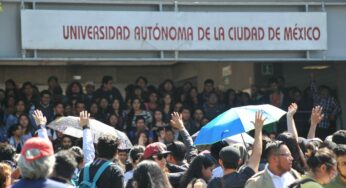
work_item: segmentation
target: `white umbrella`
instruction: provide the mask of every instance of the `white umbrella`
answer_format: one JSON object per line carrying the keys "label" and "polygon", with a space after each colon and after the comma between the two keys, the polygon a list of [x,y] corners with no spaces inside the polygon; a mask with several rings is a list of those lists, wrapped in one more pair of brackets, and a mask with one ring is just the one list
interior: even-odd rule
{"label": "white umbrella", "polygon": [[[94,143],[97,143],[98,139],[101,135],[108,134],[116,135],[119,138],[121,142],[120,144],[122,148],[124,148],[128,149],[132,148],[132,145],[126,134],[120,131],[119,131],[112,127],[99,121],[94,119],[90,119],[89,122],[90,127],[93,137]],[[83,137],[83,133],[82,129],[79,124],[79,117],[69,116],[65,117],[62,117],[55,120],[46,126],[52,129],[77,138],[81,138]]]}
{"label": "white umbrella", "polygon": [[241,134],[234,135],[224,139],[227,143],[238,143],[243,144],[245,142],[247,144],[251,144],[252,146],[254,142],[254,138],[249,135],[250,134],[245,133],[241,133]]}

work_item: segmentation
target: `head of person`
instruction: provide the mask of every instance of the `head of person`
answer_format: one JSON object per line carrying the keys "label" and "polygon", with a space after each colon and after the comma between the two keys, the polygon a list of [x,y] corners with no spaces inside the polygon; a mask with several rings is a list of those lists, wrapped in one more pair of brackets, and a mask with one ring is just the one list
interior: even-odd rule
{"label": "head of person", "polygon": [[99,109],[99,108],[96,102],[93,102],[90,104],[89,111],[91,115],[92,117],[92,115],[96,115],[98,113]]}
{"label": "head of person", "polygon": [[147,85],[148,83],[147,77],[146,79],[144,76],[140,76],[135,80],[135,84],[138,86],[139,86],[144,89]]}
{"label": "head of person", "polygon": [[173,110],[177,112],[181,112],[183,109],[183,103],[179,101],[178,101],[174,103],[174,107]]}
{"label": "head of person", "polygon": [[188,107],[184,107],[184,105],[181,109],[181,112],[183,121],[187,121],[191,119],[191,112],[189,108]]}
{"label": "head of person", "polygon": [[62,178],[66,180],[70,180],[72,177],[76,168],[77,168],[77,163],[74,154],[69,150],[62,150],[55,154],[55,163],[53,172],[52,177]]}
{"label": "head of person", "polygon": [[129,159],[131,163],[133,166],[134,168],[138,163],[141,158],[142,158],[145,148],[146,147],[142,146],[136,145],[138,146],[134,146],[129,152]]}
{"label": "head of person", "polygon": [[154,109],[154,115],[153,113],[154,118],[153,121],[154,123],[158,122],[162,122],[163,120],[163,114],[161,110],[160,109],[156,109],[155,111]]}
{"label": "head of person", "polygon": [[307,161],[308,166],[310,170],[311,174],[316,181],[321,184],[324,185],[328,183],[332,180],[333,180],[336,174],[336,162],[334,153],[330,150],[326,148],[322,148],[317,151],[317,152],[313,153],[309,159]]}
{"label": "head of person", "polygon": [[204,116],[204,112],[202,108],[196,108],[194,111],[193,115],[193,119],[198,122],[201,122]]}
{"label": "head of person", "polygon": [[149,95],[148,100],[150,102],[157,102],[158,100],[158,93],[156,91],[153,91],[149,92],[149,93],[148,97]]}
{"label": "head of person", "polygon": [[112,110],[118,110],[119,112],[120,113],[122,109],[121,110],[122,104],[121,105],[120,100],[117,98],[113,99],[113,100],[111,104]]}
{"label": "head of person", "polygon": [[330,90],[331,90],[328,86],[324,85],[321,85],[318,90],[319,90],[319,93],[321,97],[325,98],[330,96]]}
{"label": "head of person", "polygon": [[40,92],[41,104],[45,105],[49,105],[51,101],[51,94],[48,90],[44,90]]}
{"label": "head of person", "polygon": [[15,148],[9,144],[5,143],[0,143],[0,162],[9,161],[14,162],[14,157],[16,153]]}
{"label": "head of person", "polygon": [[23,135],[23,130],[21,125],[19,124],[15,124],[11,126],[10,127],[8,130],[8,137],[13,137],[11,136],[15,137],[19,137]]}
{"label": "head of person", "polygon": [[204,81],[204,91],[207,93],[209,93],[214,90],[214,81],[212,79],[208,79]]}
{"label": "head of person", "polygon": [[59,85],[58,80],[59,79],[55,76],[50,76],[47,81],[49,87],[52,88],[53,88]]}
{"label": "head of person", "polygon": [[219,100],[218,96],[216,92],[210,92],[208,99],[208,101],[207,101],[209,105],[214,105],[218,104]]}
{"label": "head of person", "polygon": [[113,84],[113,77],[108,75],[104,76],[103,75],[102,82],[102,88],[107,91],[108,91],[112,90]]}
{"label": "head of person", "polygon": [[54,113],[57,115],[63,116],[64,114],[64,104],[62,102],[58,101],[54,103]]}
{"label": "head of person", "polygon": [[66,91],[66,95],[68,96],[82,94],[83,92],[83,88],[80,82],[76,81],[75,81],[71,83],[70,83],[67,88]]}
{"label": "head of person", "polygon": [[118,148],[117,157],[119,161],[123,164],[126,164],[126,162],[128,158],[128,154],[129,150],[127,149],[122,149]]}
{"label": "head of person", "polygon": [[204,182],[208,182],[211,179],[212,175],[212,171],[214,167],[214,164],[211,158],[206,155],[198,155],[198,156],[194,158],[189,167],[187,171],[183,177],[181,181],[181,187],[187,187],[190,182],[195,179],[202,179],[206,181]]}
{"label": "head of person", "polygon": [[145,130],[146,127],[145,124],[146,126],[145,122],[146,124],[145,119],[143,116],[137,116],[135,120],[135,123],[137,131],[144,130]]}
{"label": "head of person", "polygon": [[23,83],[22,87],[22,91],[26,96],[30,96],[33,95],[34,89],[33,89],[34,87],[32,83],[30,82],[27,82]]}
{"label": "head of person", "polygon": [[83,150],[79,147],[78,146],[74,146],[72,147],[68,150],[73,156],[74,154],[74,157],[78,166],[79,169],[82,169],[84,165],[84,154]]}
{"label": "head of person", "polygon": [[344,144],[342,145],[338,145],[338,146],[335,150],[334,148],[334,152],[336,156],[337,165],[337,169],[339,176],[341,176],[343,180],[346,180],[346,145]]}
{"label": "head of person", "polygon": [[143,159],[147,159],[155,161],[160,167],[160,168],[164,169],[166,166],[166,158],[168,153],[170,153],[167,149],[165,144],[159,142],[155,142],[146,146],[143,156]]}
{"label": "head of person", "polygon": [[22,99],[20,99],[15,102],[16,113],[20,114],[25,113],[26,109],[26,104],[24,100]]}
{"label": "head of person", "polygon": [[210,152],[211,156],[216,160],[214,161],[219,161],[220,157],[219,155],[222,148],[223,148],[229,145],[227,142],[223,141],[218,141],[220,142],[217,142],[211,145],[210,150]]}
{"label": "head of person", "polygon": [[142,144],[143,146],[147,146],[149,143],[149,132],[145,130],[139,130],[141,131],[137,132],[136,137],[136,143],[138,144]]}
{"label": "head of person", "polygon": [[162,83],[163,89],[165,92],[169,92],[173,91],[175,87],[173,81],[169,79],[166,80]]}
{"label": "head of person", "polygon": [[52,172],[54,168],[55,160],[54,152],[52,144],[48,139],[44,139],[36,137],[34,137],[27,140],[24,145],[21,151],[21,155],[18,162],[18,165],[22,178],[31,179],[43,179],[49,177]]}
{"label": "head of person", "polygon": [[166,127],[165,130],[165,136],[164,140],[165,138],[165,143],[172,143],[175,139],[174,132],[172,128],[170,127]]}
{"label": "head of person", "polygon": [[98,157],[103,158],[110,160],[116,157],[119,144],[119,140],[115,135],[107,134],[99,137],[97,147]]}
{"label": "head of person", "polygon": [[85,86],[85,90],[87,95],[92,95],[95,91],[95,86],[94,82],[87,82]]}
{"label": "head of person", "polygon": [[145,160],[138,164],[138,165],[134,171],[133,176],[133,187],[136,188],[171,188],[171,186],[166,175],[165,174],[158,164],[154,162],[149,160]]}
{"label": "head of person", "polygon": [[177,164],[178,162],[182,162],[184,160],[186,152],[186,147],[184,143],[180,141],[173,141],[173,142],[168,144],[167,146],[167,150],[171,152],[171,153],[168,154],[166,159],[168,163]]}
{"label": "head of person", "polygon": [[12,170],[10,166],[6,163],[4,163],[0,162],[0,187],[3,188],[9,188],[11,185],[11,176]]}
{"label": "head of person", "polygon": [[284,142],[287,147],[288,147],[291,154],[294,160],[292,165],[294,169],[301,173],[304,173],[305,169],[304,170],[304,165],[303,160],[299,154],[300,152],[299,146],[297,141],[293,136],[292,134],[287,132],[283,132],[277,136],[277,140]]}
{"label": "head of person", "polygon": [[109,102],[107,98],[103,97],[99,100],[99,106],[101,110],[107,110],[108,108]]}
{"label": "head of person", "polygon": [[8,90],[13,90],[17,89],[17,84],[16,83],[13,79],[9,79],[5,81],[5,88],[6,92]]}
{"label": "head of person", "polygon": [[25,131],[24,134],[28,134],[33,129],[31,124],[29,116],[26,114],[21,114],[18,119],[19,123]]}
{"label": "head of person", "polygon": [[289,149],[285,143],[281,141],[274,141],[276,142],[268,143],[264,153],[267,159],[268,165],[269,170],[274,174],[280,176],[286,172],[290,171],[292,167],[293,159],[293,158]]}
{"label": "head of person", "polygon": [[83,111],[85,110],[85,105],[83,101],[77,100],[75,104],[75,108],[76,114],[78,114]]}
{"label": "head of person", "polygon": [[108,118],[108,121],[109,125],[117,129],[119,128],[118,125],[119,121],[119,117],[115,114],[111,114]]}
{"label": "head of person", "polygon": [[335,132],[332,137],[332,141],[337,144],[346,144],[346,130],[339,130]]}
{"label": "head of person", "polygon": [[131,107],[133,111],[138,111],[142,109],[142,104],[140,99],[139,98],[135,98],[131,100]]}
{"label": "head of person", "polygon": [[241,158],[240,153],[238,149],[231,145],[232,146],[227,146],[221,149],[221,150],[219,153],[219,161],[218,161],[221,166],[224,170],[227,169],[232,169],[236,170],[238,167],[241,161]]}
{"label": "head of person", "polygon": [[71,148],[72,146],[72,139],[71,137],[67,135],[63,135],[61,141],[61,146],[63,150],[66,150]]}
{"label": "head of person", "polygon": [[198,89],[195,87],[191,87],[188,93],[189,98],[191,99],[197,97],[198,93]]}

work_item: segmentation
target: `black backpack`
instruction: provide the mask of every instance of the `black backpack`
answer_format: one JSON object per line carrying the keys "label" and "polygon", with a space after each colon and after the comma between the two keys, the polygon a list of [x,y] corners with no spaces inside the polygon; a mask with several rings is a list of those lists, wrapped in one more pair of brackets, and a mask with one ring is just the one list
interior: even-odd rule
{"label": "black backpack", "polygon": [[290,188],[301,188],[301,185],[306,183],[309,182],[316,182],[316,181],[310,178],[303,178],[305,179],[301,179],[297,180],[287,187]]}

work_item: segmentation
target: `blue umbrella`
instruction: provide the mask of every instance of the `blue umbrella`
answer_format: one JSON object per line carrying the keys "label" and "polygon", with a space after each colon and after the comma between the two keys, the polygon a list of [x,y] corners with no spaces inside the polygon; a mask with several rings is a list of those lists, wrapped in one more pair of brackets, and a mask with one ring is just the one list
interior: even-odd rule
{"label": "blue umbrella", "polygon": [[196,138],[194,144],[197,145],[201,145],[212,144],[216,142],[220,141],[225,138],[255,129],[251,122],[255,120],[255,113],[260,110],[263,112],[263,117],[266,118],[265,125],[278,121],[286,112],[278,108],[268,104],[264,105],[252,105],[234,108],[231,109],[221,114],[215,118],[201,129]]}

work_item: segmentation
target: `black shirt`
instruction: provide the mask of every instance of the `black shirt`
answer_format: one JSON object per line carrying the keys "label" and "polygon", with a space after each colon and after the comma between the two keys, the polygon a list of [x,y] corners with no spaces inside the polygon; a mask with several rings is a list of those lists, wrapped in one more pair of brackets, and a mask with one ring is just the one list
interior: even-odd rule
{"label": "black shirt", "polygon": [[235,172],[226,175],[221,178],[216,178],[212,179],[210,183],[208,184],[208,188],[244,188],[245,186],[246,181],[255,174],[255,173],[252,168],[251,168],[247,166],[242,170],[239,172]]}
{"label": "black shirt", "polygon": [[[113,163],[105,170],[97,181],[96,186],[102,188],[122,188],[124,183],[124,175],[123,171],[117,164]],[[106,162],[105,160],[97,159],[91,165],[90,163],[89,174],[89,181],[91,181],[95,175],[98,169]],[[84,169],[83,167],[79,176],[78,184],[79,184],[83,181],[83,177]]]}

